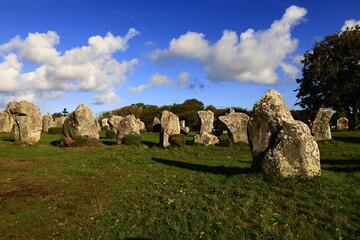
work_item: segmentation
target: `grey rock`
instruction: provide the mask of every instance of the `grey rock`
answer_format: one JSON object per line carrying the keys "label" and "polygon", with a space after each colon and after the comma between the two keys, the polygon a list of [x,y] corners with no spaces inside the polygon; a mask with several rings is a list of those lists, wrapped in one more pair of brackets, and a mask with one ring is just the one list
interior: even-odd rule
{"label": "grey rock", "polygon": [[251,168],[255,171],[261,171],[267,174],[275,174],[281,176],[298,176],[311,177],[316,175],[320,175],[320,156],[318,146],[307,125],[299,121],[294,120],[281,95],[274,90],[270,90],[255,104],[248,125],[249,142],[253,159]]}
{"label": "grey rock", "polygon": [[214,118],[214,114],[213,112],[209,110],[205,111],[206,110],[200,110],[202,111],[198,111],[197,113],[201,121],[201,124],[200,133],[206,132],[208,133],[212,133],[214,126],[213,128]]}
{"label": "grey rock", "polygon": [[71,114],[67,116],[65,120],[62,128],[63,136],[72,139],[78,136],[86,137],[95,139],[99,139],[99,133],[100,127],[98,121],[93,116],[93,112],[87,107],[83,104],[80,104]]}
{"label": "grey rock", "polygon": [[14,123],[14,119],[13,118],[9,112],[3,111],[4,112],[0,112],[0,132],[9,133],[11,133],[13,128]]}
{"label": "grey rock", "polygon": [[101,126],[102,128],[106,128],[106,130],[109,130],[109,126],[108,122],[109,118],[105,118],[101,119]]}
{"label": "grey rock", "polygon": [[161,119],[161,123],[160,142],[160,146],[165,147],[166,147],[170,146],[169,139],[170,135],[176,134],[180,134],[180,125],[178,116],[177,116],[171,112],[165,110],[162,112]]}
{"label": "grey rock", "polygon": [[311,131],[316,141],[330,140],[331,138],[331,133],[330,120],[333,114],[332,110],[331,110],[327,108],[320,108],[313,122],[311,129]]}
{"label": "grey rock", "polygon": [[207,145],[214,145],[219,143],[219,139],[214,135],[210,133],[206,132],[205,132],[195,135],[194,139],[194,143],[202,144]]}
{"label": "grey rock", "polygon": [[54,127],[55,127],[55,123],[51,114],[49,113],[47,113],[47,114],[43,116],[42,123],[42,131],[47,133],[49,128]]}
{"label": "grey rock", "polygon": [[30,145],[34,145],[40,140],[42,127],[42,116],[40,112],[40,109],[31,103],[26,101],[22,101],[20,102],[12,102],[8,104],[6,111],[11,114],[15,124],[15,141],[23,143]]}
{"label": "grey rock", "polygon": [[348,122],[349,122],[347,118],[343,117],[341,119],[340,117],[337,121],[337,129],[344,130],[349,129]]}
{"label": "grey rock", "polygon": [[126,135],[131,134],[140,134],[141,123],[142,122],[133,115],[129,115],[125,117],[119,116],[113,116],[109,118],[109,124],[111,129],[116,131],[117,133],[117,144],[122,144],[124,139]]}
{"label": "grey rock", "polygon": [[153,125],[152,123],[153,128],[153,132],[160,132],[161,130],[161,123],[159,118],[157,117],[155,117],[153,121]]}
{"label": "grey rock", "polygon": [[55,118],[54,123],[55,121],[55,127],[62,128],[65,120],[67,118],[64,116],[59,117]]}
{"label": "grey rock", "polygon": [[247,114],[238,112],[230,111],[230,113],[224,116],[220,116],[219,119],[222,123],[226,126],[228,135],[232,139],[234,143],[241,142],[248,142],[247,129],[248,122],[250,118]]}

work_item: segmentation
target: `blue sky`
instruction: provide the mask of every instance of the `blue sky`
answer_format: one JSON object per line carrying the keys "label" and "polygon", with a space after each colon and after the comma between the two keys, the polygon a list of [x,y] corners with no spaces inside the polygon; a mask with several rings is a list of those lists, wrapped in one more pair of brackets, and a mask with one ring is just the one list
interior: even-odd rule
{"label": "blue sky", "polygon": [[161,1],[139,0],[126,1],[56,0],[0,0],[0,110],[10,101],[28,100],[39,106],[43,114],[58,112],[65,108],[71,111],[83,102],[96,113],[140,102],[148,104],[165,105],[182,102],[193,97],[215,107],[228,107],[235,106],[251,109],[254,103],[267,91],[273,88],[280,92],[291,109],[295,109],[296,94],[293,90],[297,88],[295,79],[301,76],[301,66],[298,62],[302,55],[325,36],[340,30],[346,25],[350,26],[360,20],[360,0],[298,1],[272,0],[268,1],[252,0]]}

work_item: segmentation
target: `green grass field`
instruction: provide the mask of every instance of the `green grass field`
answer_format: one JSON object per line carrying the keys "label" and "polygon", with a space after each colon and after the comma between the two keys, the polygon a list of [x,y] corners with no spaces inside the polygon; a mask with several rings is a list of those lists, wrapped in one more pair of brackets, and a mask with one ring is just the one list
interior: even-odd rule
{"label": "green grass field", "polygon": [[96,148],[61,148],[55,146],[61,136],[43,134],[40,143],[34,147],[19,146],[10,134],[0,134],[0,239],[227,239],[360,239],[360,132],[337,131],[333,133],[333,140],[319,143],[321,155],[322,175],[311,179],[301,178],[281,178],[250,173],[249,168],[252,162],[248,144],[238,144],[227,146],[225,135],[219,146],[207,146],[192,145],[190,136],[185,147],[164,149],[157,146],[158,135],[151,133],[142,134],[143,145],[136,147],[115,145],[115,140],[101,139],[103,144]]}

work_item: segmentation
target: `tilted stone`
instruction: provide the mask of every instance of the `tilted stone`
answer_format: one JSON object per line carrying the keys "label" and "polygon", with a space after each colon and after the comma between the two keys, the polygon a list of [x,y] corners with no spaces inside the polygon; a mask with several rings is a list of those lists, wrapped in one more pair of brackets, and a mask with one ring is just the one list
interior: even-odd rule
{"label": "tilted stone", "polygon": [[140,131],[142,126],[142,122],[133,115],[129,115],[125,117],[119,116],[111,116],[108,121],[109,125],[112,130],[116,131],[117,135],[117,144],[122,144],[124,139],[126,135],[131,134],[140,134]]}
{"label": "tilted stone", "polygon": [[251,152],[253,157],[252,168],[255,171],[261,171],[268,174],[274,174],[282,176],[303,176],[308,177],[320,175],[320,156],[317,144],[314,138],[310,135],[310,130],[306,124],[294,120],[281,95],[274,90],[270,90],[254,105],[252,113],[248,123],[248,130]]}
{"label": "tilted stone", "polygon": [[109,118],[102,118],[101,121],[101,126],[102,128],[106,128],[107,131],[109,129],[109,125],[108,122]]}
{"label": "tilted stone", "polygon": [[337,129],[345,130],[349,128],[348,123],[349,122],[347,118],[343,117],[341,119],[340,117],[337,121]]}
{"label": "tilted stone", "polygon": [[161,146],[165,147],[170,146],[169,139],[170,135],[176,134],[180,134],[180,125],[178,116],[177,116],[171,112],[164,110],[162,113],[160,121],[161,121],[160,143]]}
{"label": "tilted stone", "polygon": [[244,113],[234,112],[230,112],[230,113],[224,116],[220,116],[219,119],[222,123],[226,126],[228,135],[232,139],[234,143],[241,142],[248,142],[247,129],[248,122],[250,117],[246,114]]}
{"label": "tilted stone", "polygon": [[200,110],[202,111],[198,111],[197,113],[201,121],[201,124],[200,133],[206,132],[208,133],[212,133],[214,126],[214,114],[213,112],[209,110],[205,111],[206,110]]}
{"label": "tilted stone", "polygon": [[43,116],[42,123],[42,131],[44,132],[48,132],[48,129],[52,127],[55,127],[55,123],[51,114],[49,113],[47,113],[47,114]]}
{"label": "tilted stone", "polygon": [[0,132],[8,133],[12,133],[11,132],[13,128],[14,123],[14,119],[13,118],[9,112],[3,111],[4,112],[0,112]]}
{"label": "tilted stone", "polygon": [[40,140],[42,127],[42,116],[39,108],[29,102],[25,101],[19,102],[12,102],[8,104],[6,111],[11,114],[14,120],[15,124],[15,141],[20,142],[31,145],[35,144]]}
{"label": "tilted stone", "polygon": [[311,129],[311,131],[316,141],[330,140],[331,138],[331,133],[330,120],[333,114],[333,111],[327,108],[320,108],[313,122]]}
{"label": "tilted stone", "polygon": [[194,143],[197,143],[207,145],[214,145],[219,143],[219,139],[214,135],[207,132],[205,132],[195,135],[194,139]]}
{"label": "tilted stone", "polygon": [[64,137],[67,137],[71,139],[75,137],[80,136],[87,137],[95,139],[99,139],[99,133],[100,127],[98,121],[94,118],[91,110],[83,104],[80,104],[71,114],[67,116],[64,122],[62,130]]}

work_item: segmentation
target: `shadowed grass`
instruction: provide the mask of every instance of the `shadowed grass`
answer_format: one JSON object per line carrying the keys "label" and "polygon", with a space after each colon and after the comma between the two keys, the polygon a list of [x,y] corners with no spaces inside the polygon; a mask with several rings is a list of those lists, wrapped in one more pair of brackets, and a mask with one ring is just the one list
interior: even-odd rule
{"label": "shadowed grass", "polygon": [[221,146],[192,145],[192,137],[187,137],[187,145],[182,148],[158,148],[159,135],[151,133],[142,134],[142,145],[138,147],[114,145],[117,140],[101,138],[102,145],[96,148],[65,148],[55,147],[53,143],[59,140],[61,136],[43,134],[39,145],[32,147],[22,147],[12,142],[13,136],[0,133],[0,239],[204,239],[357,239],[360,234],[360,204],[359,179],[360,145],[357,141],[360,133],[343,131],[334,133],[333,140],[318,143],[321,154],[322,176],[309,179],[305,178],[281,178],[249,173],[251,158],[249,147],[245,144],[235,144],[227,147],[227,136],[221,136]]}

